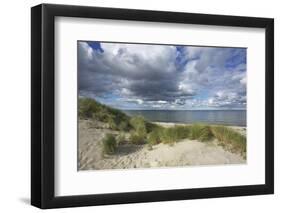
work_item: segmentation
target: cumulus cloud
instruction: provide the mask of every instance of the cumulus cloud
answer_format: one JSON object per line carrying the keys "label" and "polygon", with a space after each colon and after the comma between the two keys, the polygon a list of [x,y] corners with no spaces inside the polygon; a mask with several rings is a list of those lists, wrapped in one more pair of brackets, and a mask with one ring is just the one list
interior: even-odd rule
{"label": "cumulus cloud", "polygon": [[148,108],[179,109],[221,107],[245,108],[246,98],[246,49],[240,48],[222,48],[157,45],[133,44],[114,43],[82,42],[78,42],[78,61],[79,95],[91,97],[120,108]]}

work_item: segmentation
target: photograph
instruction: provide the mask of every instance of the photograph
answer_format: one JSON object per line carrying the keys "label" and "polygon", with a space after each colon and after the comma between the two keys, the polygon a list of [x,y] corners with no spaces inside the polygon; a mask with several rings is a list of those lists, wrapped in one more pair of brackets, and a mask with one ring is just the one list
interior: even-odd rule
{"label": "photograph", "polygon": [[246,122],[247,94],[247,48],[239,47],[222,47],[157,44],[149,44],[93,41],[77,41],[78,97],[78,171],[85,170],[123,169],[215,165],[246,164],[247,152]]}
{"label": "photograph", "polygon": [[[274,20],[272,11],[265,17],[251,9],[245,13],[211,11],[213,3],[206,6],[198,13],[198,7],[178,10],[171,7],[143,7],[138,8],[109,5],[71,5],[42,3],[31,7],[30,48],[31,56],[29,81],[31,114],[30,151],[30,197],[31,205],[44,209],[172,201],[274,194],[274,122],[274,51]],[[7,80],[6,90],[14,84]],[[11,95],[12,99],[23,96]],[[253,205],[248,205],[250,212]]]}

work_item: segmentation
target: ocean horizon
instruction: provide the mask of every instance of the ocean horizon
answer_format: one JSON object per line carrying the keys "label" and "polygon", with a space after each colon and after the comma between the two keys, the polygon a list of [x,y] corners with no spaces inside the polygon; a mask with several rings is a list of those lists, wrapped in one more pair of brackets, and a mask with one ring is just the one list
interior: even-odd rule
{"label": "ocean horizon", "polygon": [[130,116],[142,115],[146,120],[153,122],[160,122],[181,123],[191,124],[194,123],[202,123],[222,125],[246,126],[246,120],[247,115],[246,110],[234,109],[236,110],[121,110]]}

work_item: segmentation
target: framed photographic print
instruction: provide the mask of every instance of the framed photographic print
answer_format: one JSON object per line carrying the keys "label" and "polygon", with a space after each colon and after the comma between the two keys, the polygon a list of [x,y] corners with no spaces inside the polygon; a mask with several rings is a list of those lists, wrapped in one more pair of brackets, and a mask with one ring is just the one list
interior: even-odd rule
{"label": "framed photographic print", "polygon": [[31,8],[31,21],[32,57],[31,70],[32,81],[31,199],[32,205],[42,208],[52,208],[174,200],[267,194],[273,194],[274,187],[274,20],[269,18],[246,17],[108,8],[43,4]]}

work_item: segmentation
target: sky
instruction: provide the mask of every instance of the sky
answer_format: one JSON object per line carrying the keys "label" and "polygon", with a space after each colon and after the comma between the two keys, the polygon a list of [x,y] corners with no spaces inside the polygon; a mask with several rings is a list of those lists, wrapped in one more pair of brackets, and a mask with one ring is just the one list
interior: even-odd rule
{"label": "sky", "polygon": [[247,82],[246,73],[246,48],[234,48],[191,46],[165,45],[145,44],[113,43],[89,41],[78,41],[78,70],[79,96],[84,97],[92,98],[102,103],[115,108],[126,110],[130,109],[147,110],[193,110],[234,109],[246,109],[246,86]]}

